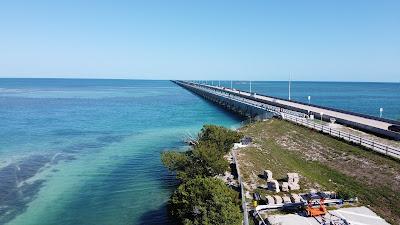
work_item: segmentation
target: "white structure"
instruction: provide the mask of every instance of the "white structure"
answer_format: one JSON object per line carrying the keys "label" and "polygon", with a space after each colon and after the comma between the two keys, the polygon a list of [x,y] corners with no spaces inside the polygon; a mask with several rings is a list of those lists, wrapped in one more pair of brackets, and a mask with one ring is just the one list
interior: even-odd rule
{"label": "white structure", "polygon": [[292,194],[291,193],[290,198],[293,203],[300,203],[302,200],[301,196],[297,194]]}
{"label": "white structure", "polygon": [[266,179],[268,183],[270,181],[273,180],[272,175],[272,171],[268,170],[264,170],[264,176]]}
{"label": "white structure", "polygon": [[277,193],[281,192],[280,191],[279,184],[277,180],[273,180],[272,178],[272,180],[268,182],[268,189]]}
{"label": "white structure", "polygon": [[275,203],[275,201],[273,197],[269,195],[265,196],[265,197],[267,201],[267,204],[270,205],[274,205]]}
{"label": "white structure", "polygon": [[[365,225],[391,225],[376,214],[371,210],[363,206],[361,207],[342,208],[337,210],[329,210],[329,212],[332,216],[331,217],[327,216],[325,217],[326,221],[325,221],[327,225],[331,222],[338,224]],[[273,215],[268,217],[268,224],[294,225],[320,225],[321,223],[313,217],[305,217],[300,215],[294,214],[289,214],[285,215]],[[342,219],[342,223],[339,223],[338,219]],[[346,223],[343,222],[346,221]]]}
{"label": "white structure", "polygon": [[287,173],[288,185],[289,190],[291,191],[295,190],[299,190],[300,189],[300,185],[298,184],[299,182],[299,177],[298,173]]}
{"label": "white structure", "polygon": [[289,190],[289,183],[287,182],[283,182],[281,188],[282,191],[284,192],[288,192]]}
{"label": "white structure", "polygon": [[283,203],[292,203],[290,197],[285,195],[285,196],[282,197]]}
{"label": "white structure", "polygon": [[283,199],[278,195],[275,195],[273,196],[275,200],[275,204],[282,204],[283,203]]}

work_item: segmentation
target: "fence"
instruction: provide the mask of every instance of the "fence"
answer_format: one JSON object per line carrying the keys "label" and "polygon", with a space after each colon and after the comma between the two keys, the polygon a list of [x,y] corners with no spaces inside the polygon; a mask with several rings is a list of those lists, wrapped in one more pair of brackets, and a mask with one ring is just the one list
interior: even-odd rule
{"label": "fence", "polygon": [[243,224],[245,225],[249,225],[248,216],[248,211],[247,207],[245,194],[243,185],[242,180],[240,174],[239,167],[237,162],[235,150],[232,150],[232,152],[233,160],[235,164],[238,177],[238,181],[240,188],[241,197],[243,214]]}
{"label": "fence", "polygon": [[359,136],[346,132],[334,129],[330,127],[319,124],[311,121],[305,118],[302,118],[286,114],[282,114],[282,118],[301,125],[317,130],[335,137],[340,138],[345,140],[359,145],[370,149],[385,155],[400,159],[400,149],[392,146],[387,145]]}
{"label": "fence", "polygon": [[395,147],[383,144],[379,142],[375,141],[343,131],[333,129],[330,127],[319,124],[311,121],[303,117],[304,114],[274,106],[263,103],[258,102],[238,96],[228,94],[222,91],[217,91],[206,86],[202,86],[200,87],[194,87],[196,88],[210,93],[210,94],[223,96],[234,101],[238,101],[251,106],[263,109],[270,112],[282,115],[283,119],[314,129],[338,138],[340,138],[367,148],[385,155],[400,159],[400,149]]}

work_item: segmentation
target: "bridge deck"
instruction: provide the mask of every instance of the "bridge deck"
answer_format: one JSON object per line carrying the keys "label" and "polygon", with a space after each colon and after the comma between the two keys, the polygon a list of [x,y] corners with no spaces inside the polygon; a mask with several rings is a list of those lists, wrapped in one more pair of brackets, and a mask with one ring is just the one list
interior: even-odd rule
{"label": "bridge deck", "polygon": [[[321,110],[324,114],[324,118],[336,117],[337,115],[347,116],[346,119],[350,119],[360,117],[359,122],[376,122],[390,124],[387,122],[344,113],[295,102],[278,99],[266,96],[255,96],[250,93],[224,88],[179,81],[174,81],[175,83],[211,100],[223,105],[240,103],[244,108],[241,110],[248,110],[249,107],[259,112],[263,112],[268,111],[272,113],[281,115],[283,119],[311,128],[330,135],[365,147],[386,155],[391,157],[400,158],[400,149],[395,145],[390,144],[388,145],[384,144],[385,142],[373,140],[349,133],[334,129],[327,125],[313,122],[305,117],[304,110]],[[390,131],[386,131],[382,128],[374,127],[374,129],[377,129],[381,135],[391,134]],[[369,126],[374,124],[370,123],[367,125],[363,126]],[[384,133],[380,133],[383,129]]]}
{"label": "bridge deck", "polygon": [[282,109],[290,110],[294,112],[301,112],[301,113],[313,115],[318,118],[322,115],[323,119],[328,122],[330,118],[335,118],[338,123],[358,129],[396,140],[400,140],[400,134],[389,130],[388,127],[394,124],[400,125],[400,122],[356,113],[348,112],[341,110],[319,106],[306,104],[304,103],[266,96],[239,90],[215,86],[184,81],[174,81],[176,83],[207,90],[217,92],[228,95],[237,96],[247,99],[251,102],[257,102],[274,106],[276,106]]}
{"label": "bridge deck", "polygon": [[[321,113],[326,116],[351,121],[369,126],[374,127],[385,130],[388,130],[388,127],[393,124],[387,122],[371,119],[359,116],[344,113],[336,111],[326,109],[314,106],[299,103],[265,96],[257,95],[253,95],[254,98],[259,99],[265,100],[274,103],[276,103],[312,112]],[[252,96],[250,93],[232,89],[212,86],[214,88],[224,91],[232,93],[245,95]],[[207,86],[209,85],[204,85]]]}

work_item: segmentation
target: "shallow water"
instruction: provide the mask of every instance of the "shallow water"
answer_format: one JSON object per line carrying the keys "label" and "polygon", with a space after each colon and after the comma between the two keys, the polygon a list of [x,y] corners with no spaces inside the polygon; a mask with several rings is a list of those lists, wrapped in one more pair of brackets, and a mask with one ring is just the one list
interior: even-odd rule
{"label": "shallow water", "polygon": [[240,119],[228,113],[167,81],[69,80],[33,80],[29,79],[17,80],[6,80],[2,79],[0,83],[0,115],[2,128],[0,134],[0,224],[168,224],[165,208],[165,204],[176,182],[161,165],[159,157],[160,153],[167,149],[183,147],[182,138],[187,132],[195,134],[204,123],[215,123],[231,127],[239,126]]}
{"label": "shallow water", "polygon": [[[176,183],[175,179],[161,165],[159,156],[162,151],[173,148],[185,148],[181,138],[190,132],[193,136],[205,123],[219,124],[229,127],[239,127],[241,119],[198,97],[168,81],[108,80],[36,79],[0,79],[0,224],[24,225],[28,224],[66,224],[169,224],[165,204]],[[393,119],[400,118],[400,84],[369,83],[331,83],[293,82],[292,87],[292,98],[296,100],[307,101],[307,96],[312,95],[312,103],[335,107],[368,114],[376,115],[377,108],[384,107],[384,116]],[[253,82],[253,91],[281,97],[287,97],[287,82]],[[243,82],[235,82],[233,87],[245,89],[249,86]]]}

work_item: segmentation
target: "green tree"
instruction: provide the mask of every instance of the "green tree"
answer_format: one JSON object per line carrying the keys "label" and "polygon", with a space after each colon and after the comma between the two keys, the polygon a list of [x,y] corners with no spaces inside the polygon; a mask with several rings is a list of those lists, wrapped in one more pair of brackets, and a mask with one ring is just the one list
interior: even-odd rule
{"label": "green tree", "polygon": [[222,181],[215,178],[196,178],[182,184],[181,184],[171,197],[169,204],[171,214],[183,224],[188,225],[213,225],[217,224],[222,225],[226,224],[233,225],[240,225],[242,220],[239,206],[235,202],[237,198],[237,194],[225,185]]}
{"label": "green tree", "polygon": [[204,125],[200,133],[199,134],[199,139],[198,137],[199,142],[213,143],[213,144],[217,145],[217,149],[221,151],[225,154],[230,151],[230,150],[233,146],[234,143],[239,142],[242,137],[243,136],[239,133],[221,126],[211,125]]}
{"label": "green tree", "polygon": [[228,168],[229,164],[223,157],[221,153],[214,144],[202,142],[191,150],[187,152],[178,152],[174,151],[162,152],[161,159],[163,163],[169,170],[177,173],[177,178],[183,181],[185,181],[190,178],[214,176],[219,174],[223,174]]}
{"label": "green tree", "polygon": [[194,172],[190,172],[190,178],[193,178],[197,176],[205,177],[209,176],[213,176],[217,175],[222,174],[229,168],[229,164],[227,160],[225,160],[222,154],[218,150],[216,145],[211,143],[199,143],[192,151],[190,156],[191,160],[190,170]]}
{"label": "green tree", "polygon": [[168,170],[173,171],[180,171],[185,170],[185,167],[189,164],[190,160],[190,159],[187,152],[167,151],[161,153],[161,160],[164,166],[168,168]]}

